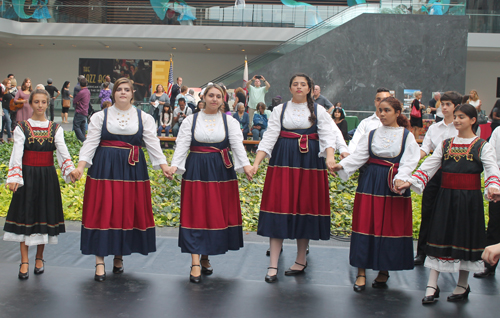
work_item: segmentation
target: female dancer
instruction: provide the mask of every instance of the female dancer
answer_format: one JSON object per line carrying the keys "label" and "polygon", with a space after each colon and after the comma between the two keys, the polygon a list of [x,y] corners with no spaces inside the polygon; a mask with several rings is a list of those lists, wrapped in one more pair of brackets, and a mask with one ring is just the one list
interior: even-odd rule
{"label": "female dancer", "polygon": [[[181,197],[181,214],[179,236],[179,245],[182,253],[190,253],[192,257],[192,263],[190,275],[190,282],[197,283],[201,282],[201,273],[211,275],[213,271],[207,255],[225,254],[228,250],[237,250],[243,247],[242,220],[236,171],[245,172],[248,178],[252,178],[252,169],[242,143],[243,139],[238,121],[223,113],[224,90],[218,85],[212,84],[204,90],[205,109],[191,116],[186,117],[180,129],[176,142],[176,148],[172,161],[171,173],[183,174]],[[229,145],[234,155],[234,164],[228,152]]]}
{"label": "female dancer", "polygon": [[19,122],[14,131],[15,141],[10,160],[7,184],[10,190],[14,192],[4,227],[4,240],[20,242],[21,258],[20,270],[18,276],[20,280],[29,278],[28,268],[29,264],[28,253],[29,246],[37,246],[34,274],[42,274],[44,270],[44,262],[43,255],[45,244],[57,244],[57,236],[65,231],[64,219],[61,196],[58,178],[53,160],[53,152],[55,151],[61,170],[62,175],[67,182],[76,180],[75,169],[65,143],[63,129],[57,124],[46,119],[45,112],[49,104],[50,95],[44,90],[35,90],[29,97],[28,101],[33,113],[30,119]]}
{"label": "female dancer", "polygon": [[305,74],[296,74],[290,80],[289,84],[292,100],[274,108],[268,123],[268,128],[259,146],[254,165],[254,172],[257,172],[258,166],[265,157],[270,157],[263,193],[259,217],[258,234],[270,238],[270,265],[264,281],[271,283],[277,281],[278,261],[284,238],[297,239],[297,255],[295,263],[284,273],[288,276],[302,274],[307,267],[306,250],[310,239],[317,240],[328,240],[330,236],[330,208],[327,169],[331,169],[335,165],[334,152],[339,140],[345,146],[342,135],[323,106],[317,107],[312,98],[313,80]]}
{"label": "female dancer", "polygon": [[485,170],[485,197],[489,200],[497,201],[500,197],[500,173],[496,161],[495,151],[491,145],[474,134],[477,127],[477,112],[473,105],[464,104],[456,107],[454,111],[454,125],[458,131],[458,137],[447,139],[435,150],[432,156],[428,157],[408,182],[403,183],[397,189],[401,191],[410,187],[419,193],[423,191],[428,182],[441,167],[442,173],[442,179],[433,212],[430,230],[428,234],[425,266],[431,269],[423,304],[434,303],[440,292],[437,282],[440,272],[460,272],[456,288],[446,300],[451,301],[459,301],[467,299],[470,292],[468,277],[470,271],[482,271],[484,267],[481,256],[486,244],[483,198],[481,192],[481,171]]}
{"label": "female dancer", "polygon": [[354,286],[354,292],[364,291],[366,284],[366,269],[372,269],[380,271],[372,284],[372,288],[385,288],[389,275],[388,271],[413,269],[412,209],[410,191],[405,191],[402,195],[395,193],[394,184],[401,180],[407,181],[418,164],[419,158],[419,147],[413,135],[409,133],[409,121],[402,113],[401,103],[393,97],[388,97],[381,101],[378,107],[379,116],[382,126],[363,136],[354,153],[337,164],[334,170],[339,171],[339,175],[344,181],[364,164],[369,163],[368,167],[359,180],[354,203],[350,255],[350,264],[359,269]]}
{"label": "female dancer", "polygon": [[106,278],[104,256],[115,255],[113,273],[123,273],[123,255],[134,253],[146,254],[156,251],[155,238],[155,227],[152,210],[149,178],[145,158],[141,146],[145,144],[154,169],[161,168],[165,176],[169,177],[167,163],[156,134],[156,126],[152,117],[133,107],[133,85],[130,79],[120,78],[114,83],[113,92],[114,105],[99,112],[95,113],[89,126],[87,138],[80,151],[78,170],[79,178],[83,173],[84,168],[90,166],[86,182],[82,215],[81,252],[86,255],[96,255],[96,267],[95,280],[101,282]]}

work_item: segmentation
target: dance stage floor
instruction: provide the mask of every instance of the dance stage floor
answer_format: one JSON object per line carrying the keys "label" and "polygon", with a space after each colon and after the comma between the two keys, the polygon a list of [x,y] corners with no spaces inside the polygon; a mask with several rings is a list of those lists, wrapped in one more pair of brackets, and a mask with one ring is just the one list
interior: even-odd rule
{"label": "dance stage floor", "polygon": [[375,272],[367,271],[367,290],[361,293],[355,293],[352,288],[357,270],[348,265],[348,244],[334,241],[324,242],[312,242],[305,276],[285,277],[283,272],[293,264],[296,249],[291,240],[285,244],[279,267],[279,282],[270,285],[264,281],[269,258],[264,255],[269,244],[254,233],[245,234],[245,247],[239,251],[210,257],[214,272],[212,276],[203,276],[201,285],[189,283],[190,255],[182,254],[177,246],[176,229],[160,229],[157,238],[157,251],[148,256],[136,255],[124,257],[125,274],[117,275],[112,274],[112,256],[106,258],[107,279],[103,284],[93,281],[95,257],[81,255],[79,248],[80,233],[76,222],[68,222],[69,231],[59,236],[59,244],[45,246],[45,274],[33,275],[35,248],[30,248],[30,278],[21,282],[17,277],[20,259],[19,243],[0,241],[0,317],[73,317],[247,317],[251,318],[270,317],[419,317],[500,317],[500,285],[495,277],[483,279],[470,278],[471,292],[469,300],[463,303],[451,303],[446,301],[446,297],[455,287],[458,274],[440,274],[441,299],[436,303],[425,307],[421,303],[427,280],[428,270],[423,267],[418,267],[411,271],[391,272],[387,290],[371,289],[371,282],[376,276]]}

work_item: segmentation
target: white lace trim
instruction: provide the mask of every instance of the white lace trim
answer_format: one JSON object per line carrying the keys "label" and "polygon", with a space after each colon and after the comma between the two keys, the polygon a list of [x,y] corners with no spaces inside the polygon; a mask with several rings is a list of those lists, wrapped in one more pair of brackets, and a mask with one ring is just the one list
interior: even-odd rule
{"label": "white lace trim", "polygon": [[5,232],[3,237],[4,241],[24,242],[28,246],[33,246],[47,244],[58,244],[58,236],[48,236],[48,234],[38,234],[40,233],[29,235],[30,236],[19,234],[12,233],[8,232]]}
{"label": "white lace trim", "polygon": [[439,272],[457,272],[461,270],[472,272],[480,272],[484,270],[484,262],[480,260],[478,261],[468,261],[456,259],[442,259],[430,256],[427,256],[424,266],[428,268],[433,269]]}

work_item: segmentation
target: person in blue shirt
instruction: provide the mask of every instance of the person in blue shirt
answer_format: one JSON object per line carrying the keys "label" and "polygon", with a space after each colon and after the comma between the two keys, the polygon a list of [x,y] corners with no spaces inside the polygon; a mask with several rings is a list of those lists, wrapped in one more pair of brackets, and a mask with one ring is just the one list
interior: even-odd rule
{"label": "person in blue shirt", "polygon": [[252,130],[253,140],[260,140],[267,129],[268,121],[267,115],[265,113],[266,107],[265,103],[261,102],[257,104],[257,108],[258,112],[254,113]]}
{"label": "person in blue shirt", "polygon": [[249,117],[248,113],[245,112],[245,106],[243,102],[239,102],[236,106],[237,112],[235,112],[233,116],[240,124],[240,128],[242,132],[244,140],[246,140],[249,132]]}

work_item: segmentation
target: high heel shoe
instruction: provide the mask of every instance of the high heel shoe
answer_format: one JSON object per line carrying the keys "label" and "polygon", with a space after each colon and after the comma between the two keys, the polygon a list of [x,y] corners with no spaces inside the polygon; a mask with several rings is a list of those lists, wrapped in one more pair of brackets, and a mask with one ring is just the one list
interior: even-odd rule
{"label": "high heel shoe", "polygon": [[113,273],[116,274],[120,274],[124,272],[123,261],[123,260],[124,259],[120,258],[115,257],[114,260],[120,260],[122,262],[122,266],[120,267],[113,266]]}
{"label": "high heel shoe", "polygon": [[356,279],[360,277],[364,277],[365,279],[365,285],[358,285],[355,283],[354,282],[353,289],[356,292],[360,292],[365,290],[366,286],[366,276],[364,275],[359,275],[355,277],[357,278]]}
{"label": "high heel shoe", "polygon": [[[195,283],[200,283],[201,281],[201,275],[197,276],[195,276],[191,275],[191,272],[190,274],[190,282]],[[193,266],[197,266],[200,267],[202,266],[198,264],[196,265],[191,265],[191,270]]]}
{"label": "high heel shoe", "polygon": [[277,281],[278,280],[277,276],[278,270],[278,268],[274,267],[268,267],[268,269],[274,269],[276,270],[276,274],[274,275],[270,275],[266,274],[265,279],[266,282],[269,283],[273,283]]}
{"label": "high heel shoe", "polygon": [[36,260],[40,260],[42,261],[42,266],[41,268],[37,268],[36,265],[36,261],[35,263],[34,274],[37,275],[44,273],[44,266],[43,264],[46,262],[41,258],[36,258]]}
{"label": "high heel shoe", "polygon": [[425,288],[431,288],[435,290],[435,291],[433,295],[425,296],[422,300],[422,304],[430,304],[435,302],[438,297],[439,299],[440,290],[438,286],[436,288],[432,286],[428,286]]}
{"label": "high heel shoe", "polygon": [[290,268],[286,271],[285,272],[285,276],[293,276],[298,275],[306,272],[303,271],[307,268],[307,261],[305,265],[301,264],[297,262],[294,263],[301,266],[303,266],[304,267],[300,270],[294,270]]}
{"label": "high heel shoe", "polygon": [[468,299],[468,296],[471,290],[470,289],[470,285],[467,286],[467,288],[457,285],[457,287],[461,287],[461,288],[465,289],[465,292],[461,294],[451,294],[451,295],[447,297],[447,301],[454,302],[456,302]]}
{"label": "high heel shoe", "polygon": [[25,264],[29,265],[30,264],[26,262],[22,262],[20,265],[20,267],[18,277],[19,279],[24,280],[29,278],[29,269],[24,273],[21,272],[21,268],[23,264]]}
{"label": "high heel shoe", "polygon": [[205,259],[201,258],[201,261],[205,261],[207,261],[209,266],[207,267],[203,266],[203,263],[201,262],[201,269],[201,273],[205,275],[211,275],[213,273],[213,269],[208,258]]}
{"label": "high heel shoe", "polygon": [[383,282],[380,282],[375,279],[372,284],[372,287],[375,288],[386,288],[387,286],[387,281],[389,277],[390,277],[388,273],[379,272],[378,275],[386,276],[387,278],[387,280]]}
{"label": "high heel shoe", "polygon": [[[105,281],[106,278],[105,265],[104,263],[100,263],[95,265],[96,269],[96,273],[94,278],[96,282],[101,282]],[[98,266],[101,265],[104,267],[104,274],[102,275],[97,275],[97,266]]]}

